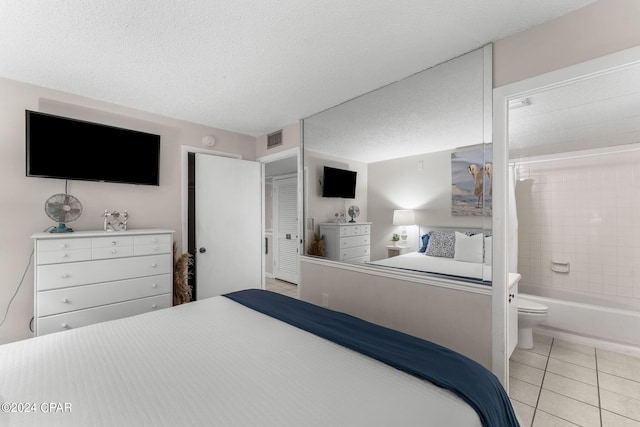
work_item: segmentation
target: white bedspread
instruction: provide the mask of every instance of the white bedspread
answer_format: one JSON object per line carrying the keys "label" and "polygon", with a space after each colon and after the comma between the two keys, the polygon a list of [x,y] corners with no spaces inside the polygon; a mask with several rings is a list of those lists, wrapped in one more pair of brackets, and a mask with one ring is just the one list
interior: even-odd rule
{"label": "white bedspread", "polygon": [[418,252],[411,252],[406,254],[370,262],[372,264],[390,267],[401,268],[410,270],[435,273],[476,279],[480,279],[486,281],[491,281],[491,266],[478,263],[458,261],[452,258],[438,257],[428,256]]}
{"label": "white bedspread", "polygon": [[[39,337],[0,346],[0,400],[4,403],[0,418],[0,426],[306,426],[480,426],[479,418],[473,409],[452,393],[366,357],[245,307],[224,297],[215,297],[169,309]],[[7,404],[33,404],[34,413],[6,412]],[[60,412],[51,412],[52,402]]]}

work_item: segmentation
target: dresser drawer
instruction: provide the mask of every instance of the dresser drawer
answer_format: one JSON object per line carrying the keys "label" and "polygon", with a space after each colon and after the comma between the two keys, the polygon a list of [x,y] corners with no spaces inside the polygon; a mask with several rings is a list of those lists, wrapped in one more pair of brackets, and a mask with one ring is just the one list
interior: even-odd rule
{"label": "dresser drawer", "polygon": [[38,254],[37,259],[38,265],[43,264],[64,263],[80,261],[90,260],[92,256],[90,247],[85,249],[76,249],[62,250],[58,249],[54,251],[40,252]]}
{"label": "dresser drawer", "polygon": [[118,258],[125,257],[129,257],[134,255],[134,246],[121,246],[115,247],[98,247],[92,249],[92,259],[96,260],[101,259]]}
{"label": "dresser drawer", "polygon": [[370,235],[370,225],[360,225],[340,226],[340,236],[343,237],[362,235]]}
{"label": "dresser drawer", "polygon": [[43,239],[39,240],[37,245],[38,255],[39,256],[44,252],[51,251],[70,250],[87,249],[91,248],[91,238],[59,238],[61,239],[55,238],[57,239]]}
{"label": "dresser drawer", "polygon": [[370,235],[361,235],[363,236],[358,236],[344,237],[340,239],[340,247],[344,249],[344,248],[348,248],[352,247],[359,246],[369,245],[370,241]]}
{"label": "dresser drawer", "polygon": [[171,243],[171,236],[168,234],[151,234],[147,235],[140,235],[134,236],[134,246],[143,245],[159,245],[163,244],[170,245]]}
{"label": "dresser drawer", "polygon": [[108,248],[126,246],[133,246],[133,236],[128,236],[122,235],[114,234],[107,237],[94,237],[92,240],[92,248]]}
{"label": "dresser drawer", "polygon": [[104,283],[43,291],[38,292],[36,297],[39,317],[46,316],[130,300],[162,294],[171,293],[172,289],[172,282],[170,273],[162,275]]}
{"label": "dresser drawer", "polygon": [[172,254],[167,254],[138,257],[97,260],[74,263],[54,264],[37,266],[37,291],[60,288],[140,277],[171,273],[172,269]]}
{"label": "dresser drawer", "polygon": [[138,256],[139,255],[146,255],[166,253],[171,253],[172,251],[171,244],[167,243],[168,244],[158,244],[140,245],[136,244],[134,247],[134,255]]}
{"label": "dresser drawer", "polygon": [[81,327],[100,322],[122,318],[170,307],[172,301],[170,293],[156,296],[103,306],[56,315],[43,317],[36,319],[36,331],[38,336],[50,333]]}
{"label": "dresser drawer", "polygon": [[365,257],[370,255],[369,250],[369,246],[357,246],[359,247],[346,248],[340,250],[340,260],[348,260],[352,258],[356,258]]}

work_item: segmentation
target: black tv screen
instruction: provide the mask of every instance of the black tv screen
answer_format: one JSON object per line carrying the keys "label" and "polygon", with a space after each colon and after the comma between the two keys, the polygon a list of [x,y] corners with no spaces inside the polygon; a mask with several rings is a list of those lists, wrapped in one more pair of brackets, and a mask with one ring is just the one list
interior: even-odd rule
{"label": "black tv screen", "polygon": [[357,172],[353,171],[324,166],[324,173],[322,191],[322,197],[338,197],[351,199],[355,199]]}
{"label": "black tv screen", "polygon": [[148,133],[26,110],[26,176],[39,177],[151,185],[159,186],[160,135]]}

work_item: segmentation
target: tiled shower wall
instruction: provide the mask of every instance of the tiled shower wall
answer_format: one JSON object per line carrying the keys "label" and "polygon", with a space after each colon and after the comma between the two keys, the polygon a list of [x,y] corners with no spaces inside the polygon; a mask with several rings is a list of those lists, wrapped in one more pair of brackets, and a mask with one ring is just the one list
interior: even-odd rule
{"label": "tiled shower wall", "polygon": [[[517,167],[516,199],[519,225],[518,267],[522,277],[521,284],[576,290],[601,295],[609,295],[640,299],[640,151],[614,154],[610,153],[591,157],[554,160],[528,163],[523,160]],[[569,273],[560,273],[551,270],[552,262],[569,263]]]}

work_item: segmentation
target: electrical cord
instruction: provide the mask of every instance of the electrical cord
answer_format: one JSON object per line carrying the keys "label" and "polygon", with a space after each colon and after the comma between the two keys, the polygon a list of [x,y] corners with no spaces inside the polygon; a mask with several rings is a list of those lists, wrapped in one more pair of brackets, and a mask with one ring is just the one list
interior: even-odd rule
{"label": "electrical cord", "polygon": [[[9,312],[10,308],[22,285],[31,264],[34,252],[33,248],[29,257],[29,261],[16,290],[10,300],[5,311],[4,317],[0,323],[1,328],[5,322]],[[33,325],[34,318],[32,317],[29,323],[30,332],[34,332]],[[55,228],[54,226],[50,226],[45,229],[44,232],[47,232]]]}
{"label": "electrical cord", "polygon": [[8,315],[9,310],[23,283],[32,261],[34,250],[32,249],[27,267],[26,267],[21,279],[13,295],[9,301],[2,320],[0,323],[0,327],[2,327],[6,320]]}

